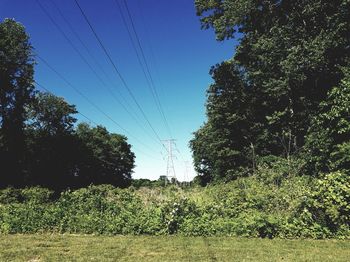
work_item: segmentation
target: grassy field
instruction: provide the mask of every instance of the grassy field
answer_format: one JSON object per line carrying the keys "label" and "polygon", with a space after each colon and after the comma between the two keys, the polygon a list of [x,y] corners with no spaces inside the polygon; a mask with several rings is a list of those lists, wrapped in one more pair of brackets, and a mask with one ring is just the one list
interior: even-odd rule
{"label": "grassy field", "polygon": [[208,238],[200,237],[186,237],[176,236],[172,237],[120,236],[113,237],[99,236],[65,235],[0,235],[0,261],[349,261],[350,255],[350,241],[322,240],[277,240],[217,237]]}

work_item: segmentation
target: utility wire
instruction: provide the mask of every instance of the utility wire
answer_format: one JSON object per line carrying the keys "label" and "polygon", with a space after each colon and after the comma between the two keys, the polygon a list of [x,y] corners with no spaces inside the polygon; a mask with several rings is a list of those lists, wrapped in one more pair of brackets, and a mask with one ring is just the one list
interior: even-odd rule
{"label": "utility wire", "polygon": [[105,84],[105,83],[101,77],[99,76],[95,70],[91,65],[85,58],[81,53],[80,51],[74,44],[62,29],[45,8],[41,3],[39,0],[36,0],[36,1],[40,8],[46,15],[52,23],[63,36],[70,45],[84,62],[90,69],[99,80],[100,82]]}
{"label": "utility wire", "polygon": [[152,149],[135,136],[130,133],[129,131],[124,128],[117,122],[106,113],[98,106],[83,93],[70,82],[61,74],[53,67],[42,57],[37,54],[35,55],[51,70],[79,95],[83,98],[92,106],[99,112],[102,114],[117,126],[127,134],[131,137],[132,137],[142,145],[152,150],[154,149]]}
{"label": "utility wire", "polygon": [[[133,38],[132,33],[129,28],[127,21],[120,4],[117,0],[115,0],[115,3],[120,14],[124,25],[128,33],[129,38],[132,44],[132,46],[137,57],[138,62],[141,68],[147,83],[148,87],[150,90],[157,109],[161,116],[166,128],[170,135],[171,136],[171,132],[167,121],[158,96],[154,83],[152,76],[150,73],[149,67],[146,59],[138,36],[131,16],[129,11],[128,13],[129,19],[130,20],[132,25],[133,31],[137,39],[139,48],[140,48],[142,57],[143,59],[143,63],[142,61]],[[147,72],[146,74],[146,70],[147,68]],[[148,77],[147,75],[148,72]]]}
{"label": "utility wire", "polygon": [[155,135],[159,141],[160,144],[164,147],[164,146],[161,139],[147,117],[144,111],[137,100],[127,83],[122,74],[121,74],[113,60],[105,47],[100,38],[97,34],[96,31],[90,22],[77,0],[74,0],[82,15],[89,26],[100,46],[103,50],[108,59],[113,67],[116,73],[120,79],[127,90],[132,99],[137,106],[141,113],[144,118]]}
{"label": "utility wire", "polygon": [[[77,32],[69,21],[55,2],[54,0],[50,0],[53,5],[70,29],[72,33],[73,33],[80,43],[83,46],[87,53],[91,58],[100,70],[109,81],[113,86],[114,84],[112,80],[109,76],[95,57],[92,53],[88,47],[81,38]],[[132,109],[131,105],[129,103],[124,97],[120,91],[119,88],[115,88],[115,89],[128,107],[131,109]],[[124,109],[126,108],[124,107],[126,106],[122,105]],[[138,115],[136,114],[135,114],[136,116]]]}
{"label": "utility wire", "polygon": [[88,47],[81,38],[72,25],[63,13],[59,7],[55,2],[54,0],[50,0],[50,1],[57,11],[61,17],[63,19],[70,29],[72,33],[73,33],[80,43],[84,48],[90,57],[98,67],[103,74],[108,78],[108,76],[107,74],[101,65],[92,53]]}
{"label": "utility wire", "polygon": [[[34,79],[34,81],[38,87],[39,86],[42,89],[46,91],[46,92],[51,94],[54,95],[53,92],[52,92],[44,86],[36,81]],[[79,114],[89,121],[90,122],[97,126],[99,125],[94,121],[82,113],[78,111],[77,110],[77,114]]]}
{"label": "utility wire", "polygon": [[[146,73],[143,65],[138,54],[137,49],[135,46],[135,44],[130,31],[127,24],[126,20],[121,7],[118,1],[119,0],[115,0],[115,2],[118,8],[125,26],[126,27],[133,46],[141,67],[142,67],[143,72],[148,83],[150,89],[158,110],[160,114],[170,136],[172,137],[172,133],[166,117],[161,103],[158,94],[147,60],[141,43],[140,38],[137,32],[134,21],[127,3],[125,0],[123,0],[124,5],[125,5],[128,17],[131,23],[131,26],[134,34],[137,41],[137,44],[140,50],[144,65],[145,65],[147,73],[148,73],[148,77],[147,78]],[[149,76],[149,81],[148,79]]]}
{"label": "utility wire", "polygon": [[[40,2],[41,1],[37,0],[36,1],[41,9],[46,15],[58,30],[63,36],[70,45],[79,56],[82,60],[90,69],[94,74],[96,77],[107,90],[111,96],[116,102],[122,106],[122,107],[130,116],[143,131],[149,136],[153,139],[153,137],[149,135],[147,131],[141,124],[137,119],[128,109],[121,101],[112,91],[106,84],[83,55],[70,39],[64,31],[60,26],[54,19],[46,9]],[[66,22],[70,25],[70,24],[67,19],[63,16],[63,14],[55,4],[53,1],[51,1],[59,12]],[[86,45],[81,41],[82,45],[87,49],[88,49]],[[120,96],[123,97],[119,89],[116,89],[119,93]],[[75,30],[70,26],[71,31],[75,32]],[[77,33],[76,35],[80,40],[81,40]]]}
{"label": "utility wire", "polygon": [[[77,110],[77,114],[81,115],[82,116],[90,122],[94,124],[95,126],[99,126],[99,124],[98,124],[93,120],[84,114],[78,111]],[[34,81],[38,87],[39,86],[42,89],[49,93],[53,95],[55,95],[54,93],[41,84],[34,80]],[[142,154],[150,158],[152,158],[157,160],[159,160],[155,158],[150,155],[145,153],[139,149],[135,149],[138,151]]]}

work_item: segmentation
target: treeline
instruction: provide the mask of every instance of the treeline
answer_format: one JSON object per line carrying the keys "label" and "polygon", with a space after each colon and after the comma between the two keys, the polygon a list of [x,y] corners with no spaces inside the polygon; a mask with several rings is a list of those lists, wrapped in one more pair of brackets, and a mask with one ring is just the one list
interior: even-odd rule
{"label": "treeline", "polygon": [[196,133],[191,143],[195,166],[200,175],[197,179],[203,184],[215,181],[226,181],[253,174],[263,165],[268,164],[284,159],[287,176],[296,170],[299,175],[318,177],[331,172],[339,172],[345,176],[349,175],[350,165],[350,21],[350,2],[345,0],[328,1],[324,0],[311,1],[305,0],[296,1],[282,0],[255,1],[249,0],[224,0],[216,1],[196,0],[195,4],[203,29],[213,28],[219,41],[238,37],[239,42],[234,55],[231,59],[213,67],[210,72],[214,81],[208,90],[206,107],[207,121]]}
{"label": "treeline", "polygon": [[37,185],[59,191],[69,188],[77,188],[87,186],[91,184],[109,184],[122,187],[130,185],[135,156],[125,136],[110,133],[102,126],[92,127],[85,123],[77,124],[77,119],[73,116],[78,113],[74,105],[68,104],[64,99],[47,92],[40,92],[35,89],[34,73],[35,57],[31,44],[23,26],[11,19],[5,19],[0,25],[0,180],[0,187],[14,187],[37,186]]}

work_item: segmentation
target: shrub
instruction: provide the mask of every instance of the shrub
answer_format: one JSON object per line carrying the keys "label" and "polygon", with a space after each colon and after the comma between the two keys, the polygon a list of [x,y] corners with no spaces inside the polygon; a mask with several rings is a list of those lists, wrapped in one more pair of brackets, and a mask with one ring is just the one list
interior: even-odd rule
{"label": "shrub", "polygon": [[15,189],[15,188],[10,187],[2,190],[0,190],[0,204],[4,204],[17,203],[21,201],[22,201],[22,197],[21,192],[19,189]]}
{"label": "shrub", "polygon": [[342,172],[334,172],[325,175],[322,179],[318,179],[312,196],[311,210],[313,210],[315,215],[317,219],[324,222],[332,231],[336,231],[341,227],[347,226],[349,229],[350,223],[350,176]]}
{"label": "shrub", "polygon": [[[121,189],[106,185],[88,187],[73,191],[68,190],[62,193],[58,199],[52,200],[50,191],[42,188],[29,188],[21,190],[10,189],[1,191],[2,196],[11,196],[0,204],[0,233],[22,233],[49,232],[99,234],[148,234],[152,235],[179,234],[190,236],[236,236],[269,238],[280,237],[293,238],[297,237],[320,238],[335,237],[350,238],[349,221],[349,177],[340,171],[326,175],[321,179],[314,179],[310,177],[288,176],[280,176],[278,184],[273,182],[281,168],[264,166],[264,169],[259,168],[255,176],[237,179],[226,184],[211,185],[204,188],[193,188],[184,190],[174,187],[147,189]],[[9,198],[14,200],[10,204]]]}
{"label": "shrub", "polygon": [[33,202],[39,204],[47,203],[51,201],[52,199],[53,193],[54,192],[46,188],[36,187],[32,187],[30,188],[26,188],[21,190],[21,194],[23,201],[29,202]]}

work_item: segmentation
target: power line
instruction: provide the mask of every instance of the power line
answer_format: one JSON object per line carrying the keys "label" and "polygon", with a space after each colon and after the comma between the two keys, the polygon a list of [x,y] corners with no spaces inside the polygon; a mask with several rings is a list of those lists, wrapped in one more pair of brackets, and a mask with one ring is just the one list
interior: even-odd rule
{"label": "power line", "polygon": [[116,73],[120,79],[127,90],[129,94],[140,111],[142,115],[159,141],[162,146],[164,147],[162,141],[147,117],[144,111],[137,100],[124,78],[120,72],[117,67],[107,50],[99,37],[96,32],[94,28],[87,17],[85,13],[79,4],[77,0],[74,0],[82,15],[89,26],[94,35],[105,54],[113,67]]}
{"label": "power line", "polygon": [[[98,124],[93,120],[84,114],[78,111],[77,110],[77,114],[78,114],[82,116],[86,119],[91,123],[92,123],[96,126],[99,126],[99,124]],[[39,86],[42,89],[49,93],[53,95],[55,95],[54,93],[41,84],[36,81],[34,81],[38,87]],[[148,154],[144,152],[139,149],[135,149],[138,151],[142,154],[150,158],[158,160],[158,159],[155,158]]]}
{"label": "power line", "polygon": [[[37,0],[36,1],[41,9],[46,15],[53,24],[63,36],[73,49],[90,69],[94,74],[96,77],[107,90],[113,99],[119,104],[120,104],[127,114],[129,114],[131,118],[135,121],[138,126],[143,129],[146,134],[149,135],[147,131],[146,130],[136,118],[120,100],[119,98],[115,96],[113,92],[111,90],[86,59],[79,50],[70,39],[61,27],[54,19],[46,9],[40,2],[41,1]],[[66,22],[69,26],[72,32],[75,33],[78,38],[81,42],[84,47],[88,50],[87,46],[86,46],[78,35],[73,28],[69,22],[64,16],[63,14],[58,7],[53,1],[51,1],[62,17]],[[119,93],[120,96],[123,97],[119,90],[120,89],[116,89]],[[153,139],[152,135],[150,137]]]}
{"label": "power line", "polygon": [[[150,71],[149,64],[148,66],[147,60],[142,47],[141,42],[139,37],[130,11],[127,2],[124,0],[123,1],[123,2],[126,8],[128,16],[131,22],[132,28],[137,40],[138,45],[141,51],[142,56],[151,82],[152,86],[153,87],[157,102],[158,102],[161,112],[162,115],[169,132],[169,133],[171,136],[172,137],[170,128],[168,122],[164,113],[164,111],[158,95],[157,90],[154,83],[152,75]],[[116,1],[118,0],[114,0]]]}
{"label": "power line", "polygon": [[[114,83],[98,61],[92,53],[88,47],[81,38],[72,25],[66,17],[58,6],[54,1],[55,0],[50,0],[53,5],[60,15],[65,22],[67,24],[71,31],[75,36],[91,58],[97,66],[105,76],[109,80],[112,85],[114,85]],[[131,109],[133,109],[126,99],[124,97],[118,88],[115,88],[115,89],[123,100],[124,100],[125,104]],[[124,109],[126,108],[121,102],[117,102],[121,104]],[[137,117],[137,114],[134,115]]]}
{"label": "power line", "polygon": [[[79,114],[89,121],[90,122],[97,126],[99,125],[94,121],[82,113],[78,111],[77,110],[77,114]],[[51,94],[54,95],[52,91],[51,91],[41,84],[36,81],[34,81],[38,87],[39,86],[42,89]]]}
{"label": "power line", "polygon": [[132,137],[142,145],[152,150],[154,149],[152,149],[135,136],[130,133],[129,131],[124,128],[117,122],[106,113],[98,106],[71,83],[61,74],[54,68],[42,57],[37,54],[35,55],[51,70],[60,78],[70,87],[78,94],[82,97],[92,106],[99,112],[102,114],[117,126],[127,134],[131,137]]}
{"label": "power line", "polygon": [[79,56],[83,61],[90,69],[101,82],[102,84],[103,82],[105,86],[105,83],[88,61],[85,58],[81,53],[79,50],[70,39],[64,31],[59,25],[53,18],[43,5],[41,3],[39,0],[36,0],[36,1],[40,8],[42,10],[52,23],[63,36],[66,40]]}
{"label": "power line", "polygon": [[[119,0],[114,1],[121,16],[124,25],[127,31],[134,50],[137,57],[138,62],[141,68],[147,83],[148,87],[150,90],[158,111],[160,114],[167,130],[172,137],[171,132],[161,104],[154,83],[144,52],[139,38],[135,27],[133,22],[131,14],[128,8],[126,3],[123,3],[126,5],[128,17],[131,22],[132,28],[135,36],[137,40],[138,46],[142,55],[143,63],[142,63],[141,59],[130,30],[122,9],[118,1]],[[147,75],[148,72],[148,77]]]}
{"label": "power line", "polygon": [[92,53],[88,47],[81,38],[72,25],[69,21],[65,16],[59,7],[55,2],[54,0],[50,0],[50,1],[62,18],[68,26],[69,27],[71,31],[75,36],[91,58],[98,67],[103,74],[108,78],[108,76],[107,74],[101,65]]}
{"label": "power line", "polygon": [[[124,5],[125,5],[128,17],[131,23],[131,26],[137,41],[138,46],[141,52],[142,58],[144,63],[146,67],[146,70],[148,74],[150,82],[150,88],[158,110],[170,135],[172,138],[172,135],[171,130],[166,117],[161,103],[158,94],[157,89],[154,83],[150,68],[147,62],[147,60],[141,44],[140,38],[137,32],[134,21],[127,3],[125,0],[123,0]],[[115,0],[115,1],[119,7],[120,11],[123,17],[123,15],[118,0]],[[130,35],[131,41],[133,41],[132,37]],[[130,33],[128,29],[129,35]]]}

